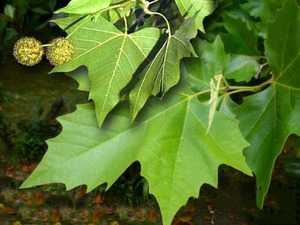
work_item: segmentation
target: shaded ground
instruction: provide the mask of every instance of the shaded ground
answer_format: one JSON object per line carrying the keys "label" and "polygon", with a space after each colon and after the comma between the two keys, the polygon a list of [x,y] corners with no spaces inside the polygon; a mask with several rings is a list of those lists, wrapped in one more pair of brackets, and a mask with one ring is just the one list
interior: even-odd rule
{"label": "shaded ground", "polygon": [[[18,190],[19,186],[35,167],[37,163],[20,163],[12,166],[9,161],[3,142],[0,146],[0,159],[1,163],[0,174],[0,225],[13,224],[60,224],[119,225],[134,225],[161,224],[161,219],[155,199],[142,190],[148,186],[141,178],[136,176],[139,166],[134,164],[107,193],[103,193],[103,186],[85,196],[85,188],[81,187],[69,192],[65,192],[63,185],[50,185],[28,190]],[[297,194],[296,182],[285,173],[284,166],[292,160],[297,151],[294,144],[297,139],[292,138],[287,145],[274,170],[274,177],[266,203],[263,211],[258,210],[255,204],[255,180],[225,166],[220,173],[220,181],[218,191],[206,185],[201,190],[200,200],[190,199],[187,206],[183,207],[173,221],[174,225],[195,224],[207,225],[211,224],[226,225],[265,225],[272,224],[293,225],[300,224],[296,217],[299,213]],[[21,121],[28,120],[36,113],[37,106],[48,112],[55,101],[62,98],[64,103],[58,113],[59,115],[73,111],[76,104],[86,102],[87,93],[77,91],[77,86],[76,82],[62,74],[48,74],[51,68],[46,61],[32,69],[16,64],[13,59],[9,59],[5,65],[0,65],[0,81],[9,101],[0,105],[1,113],[5,115],[5,119],[10,121],[12,127]]]}
{"label": "shaded ground", "polygon": [[62,74],[47,74],[52,68],[45,59],[41,64],[34,67],[25,67],[15,62],[16,61],[10,57],[5,65],[0,65],[0,81],[10,96],[10,100],[7,104],[3,104],[4,109],[6,114],[16,122],[26,119],[29,119],[34,112],[34,106],[40,103],[46,112],[49,110],[54,101],[61,98],[65,99],[65,105],[64,112],[69,112],[75,110],[75,104],[86,102],[87,94],[84,92],[77,91],[77,83],[72,79]]}

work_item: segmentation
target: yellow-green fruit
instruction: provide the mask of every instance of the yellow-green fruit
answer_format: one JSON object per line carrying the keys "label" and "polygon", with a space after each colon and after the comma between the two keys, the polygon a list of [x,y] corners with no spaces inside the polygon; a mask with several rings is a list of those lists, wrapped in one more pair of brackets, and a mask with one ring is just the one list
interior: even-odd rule
{"label": "yellow-green fruit", "polygon": [[49,45],[47,52],[47,57],[50,63],[55,66],[59,66],[64,64],[72,60],[74,56],[75,52],[75,48],[73,44],[68,40],[64,38],[56,38],[58,39],[54,39]]}
{"label": "yellow-green fruit", "polygon": [[20,39],[15,43],[14,48],[13,54],[16,59],[20,64],[28,66],[33,66],[37,64],[41,61],[44,52],[43,50],[42,43],[34,38],[32,37],[26,37]]}

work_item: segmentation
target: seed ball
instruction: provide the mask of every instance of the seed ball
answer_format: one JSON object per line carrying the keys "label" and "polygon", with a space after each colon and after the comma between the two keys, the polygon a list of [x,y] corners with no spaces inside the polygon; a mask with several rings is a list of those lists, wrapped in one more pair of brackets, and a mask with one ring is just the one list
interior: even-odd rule
{"label": "seed ball", "polygon": [[64,38],[60,37],[55,39],[52,42],[51,41],[47,50],[47,58],[52,65],[56,66],[60,66],[72,60],[74,56],[75,52],[75,48],[72,42]]}
{"label": "seed ball", "polygon": [[43,53],[44,53],[42,43],[34,38],[32,37],[25,37],[20,39],[15,43],[13,51],[13,54],[15,58],[20,64],[28,66],[33,66],[39,63],[42,59]]}

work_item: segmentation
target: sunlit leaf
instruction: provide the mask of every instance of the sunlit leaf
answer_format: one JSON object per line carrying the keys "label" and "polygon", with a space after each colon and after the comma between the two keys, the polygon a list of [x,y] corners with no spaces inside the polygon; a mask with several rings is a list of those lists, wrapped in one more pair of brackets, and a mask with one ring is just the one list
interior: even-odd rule
{"label": "sunlit leaf", "polygon": [[204,32],[203,22],[204,18],[213,12],[217,5],[217,1],[213,0],[200,0],[202,1],[196,0],[175,0],[181,14],[187,18],[191,18],[197,12],[199,12],[196,19],[196,22],[198,29]]}
{"label": "sunlit leaf", "polygon": [[173,35],[169,38],[166,41],[148,66],[144,70],[140,75],[140,80],[130,94],[131,112],[131,116],[133,120],[145,104],[148,99],[151,95],[156,95],[161,92],[166,93],[169,89],[177,84],[180,78],[180,61],[185,57],[196,56],[193,47],[190,42],[197,34],[197,29],[195,25],[195,18],[193,17],[185,22],[181,28]]}
{"label": "sunlit leaf", "polygon": [[[244,157],[242,151],[248,144],[243,138],[238,128],[238,121],[217,112],[214,118],[215,122],[207,133],[209,107],[198,100],[197,95],[186,87],[182,87],[172,92],[161,101],[157,100],[151,102],[142,114],[138,118],[138,122],[132,125],[129,118],[126,105],[121,106],[111,115],[102,128],[98,128],[93,104],[83,105],[78,106],[77,111],[69,115],[61,117],[59,121],[63,127],[62,133],[57,137],[48,141],[49,149],[42,161],[30,177],[23,183],[22,188],[51,183],[65,183],[68,190],[82,184],[86,184],[89,192],[102,183],[107,183],[107,187],[111,186],[117,179],[133,162],[137,161],[141,162],[141,175],[145,177],[149,183],[150,192],[156,197],[162,213],[164,225],[170,225],[174,216],[181,206],[185,204],[190,196],[198,197],[200,187],[205,183],[217,187],[218,169],[221,164],[226,164],[247,174],[251,174]],[[226,132],[219,127],[226,128]]]}
{"label": "sunlit leaf", "polygon": [[[86,66],[88,70],[91,83],[90,98],[94,100],[96,108],[96,113],[100,127],[108,113],[117,105],[120,100],[120,92],[130,81],[133,75],[141,64],[146,58],[156,43],[160,34],[159,29],[153,28],[146,28],[132,34],[121,33],[116,27],[102,17],[97,18],[99,19],[86,22],[84,19],[67,29],[69,36],[69,40],[72,41],[76,48],[76,55],[72,61],[62,66],[55,68],[53,72],[69,72],[81,66]],[[71,22],[69,18],[55,21],[63,27]]]}

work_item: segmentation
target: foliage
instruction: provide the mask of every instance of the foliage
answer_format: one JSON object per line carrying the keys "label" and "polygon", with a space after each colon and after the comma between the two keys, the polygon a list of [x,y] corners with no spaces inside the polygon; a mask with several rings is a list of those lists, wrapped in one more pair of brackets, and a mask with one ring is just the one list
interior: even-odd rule
{"label": "foliage", "polygon": [[[300,49],[300,9],[297,0],[275,1],[238,1],[220,0],[219,5],[214,1],[179,0],[137,1],[107,0],[97,4],[91,0],[82,1],[74,0],[56,13],[67,13],[66,17],[55,19],[55,23],[66,31],[68,40],[72,42],[76,49],[75,57],[69,62],[55,68],[52,72],[70,72],[82,66],[88,67],[88,74],[79,71],[68,75],[79,81],[80,89],[90,92],[91,103],[84,105],[79,105],[74,113],[58,118],[64,129],[59,136],[48,141],[49,150],[35,171],[23,184],[22,188],[51,183],[65,183],[68,190],[85,183],[89,191],[106,182],[108,189],[130,165],[138,160],[141,165],[141,175],[147,179],[150,191],[158,201],[163,216],[163,224],[169,225],[178,210],[190,196],[197,197],[201,186],[205,183],[217,187],[219,165],[226,164],[248,175],[255,174],[257,187],[257,204],[261,208],[269,186],[275,161],[289,135],[294,134],[300,135],[299,53]],[[177,6],[178,10],[172,15],[167,14],[168,10]]]}
{"label": "foliage", "polygon": [[[294,134],[300,135],[300,79],[298,66],[300,62],[299,52],[300,48],[300,44],[299,40],[300,34],[300,11],[296,1],[289,1],[284,8],[279,11],[275,20],[268,23],[267,40],[265,40],[265,53],[273,73],[273,79],[271,85],[264,91],[256,95],[247,98],[242,106],[239,107],[237,117],[241,122],[240,127],[247,141],[253,144],[245,152],[249,165],[256,175],[258,188],[257,197],[259,206],[262,207],[263,203],[263,198],[267,192],[270,183],[272,170],[276,158],[280,153],[286,140],[289,135]],[[255,117],[249,122],[249,116]],[[283,34],[278,36],[279,31]],[[262,168],[262,162],[265,167]],[[283,23],[286,19],[287,22]],[[258,136],[260,140],[257,140]]]}

